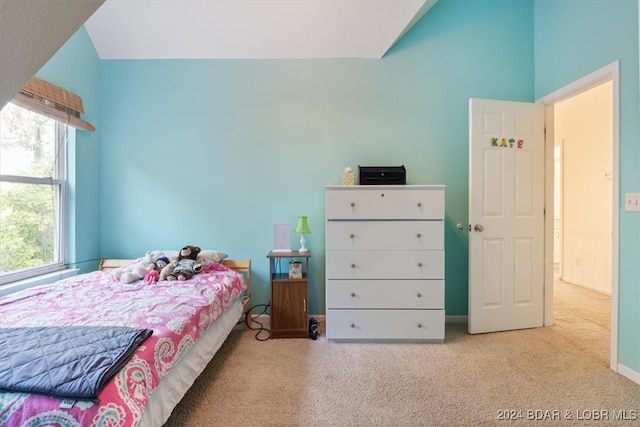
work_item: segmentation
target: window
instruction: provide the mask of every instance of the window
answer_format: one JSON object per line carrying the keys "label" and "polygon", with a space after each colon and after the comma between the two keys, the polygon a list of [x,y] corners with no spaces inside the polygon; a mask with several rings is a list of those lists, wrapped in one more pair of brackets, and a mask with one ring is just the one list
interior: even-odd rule
{"label": "window", "polygon": [[66,238],[66,147],[67,126],[61,122],[10,103],[0,111],[0,285],[65,268]]}

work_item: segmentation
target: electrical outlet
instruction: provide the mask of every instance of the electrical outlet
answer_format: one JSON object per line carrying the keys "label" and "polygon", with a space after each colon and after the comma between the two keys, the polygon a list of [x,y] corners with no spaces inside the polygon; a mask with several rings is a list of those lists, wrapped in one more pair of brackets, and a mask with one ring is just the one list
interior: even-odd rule
{"label": "electrical outlet", "polygon": [[625,211],[633,211],[640,212],[640,193],[625,193]]}

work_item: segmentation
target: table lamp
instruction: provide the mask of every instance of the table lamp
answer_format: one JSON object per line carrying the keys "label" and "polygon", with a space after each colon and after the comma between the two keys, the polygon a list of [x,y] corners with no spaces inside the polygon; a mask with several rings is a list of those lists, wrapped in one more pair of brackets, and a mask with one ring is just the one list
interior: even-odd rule
{"label": "table lamp", "polygon": [[297,225],[295,231],[296,233],[300,233],[301,237],[300,238],[300,242],[301,248],[300,246],[299,252],[306,252],[309,250],[305,246],[306,241],[304,235],[311,232],[308,226],[307,220],[307,216],[299,216]]}

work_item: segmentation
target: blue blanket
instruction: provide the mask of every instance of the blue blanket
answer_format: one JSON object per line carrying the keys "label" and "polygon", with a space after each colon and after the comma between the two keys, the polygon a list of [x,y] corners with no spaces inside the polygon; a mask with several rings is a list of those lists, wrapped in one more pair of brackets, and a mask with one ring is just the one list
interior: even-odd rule
{"label": "blue blanket", "polygon": [[41,327],[0,328],[0,389],[7,391],[45,394],[65,398],[88,399],[96,398],[107,383],[127,362],[139,346],[152,334],[152,330],[123,327],[99,326],[50,326]]}

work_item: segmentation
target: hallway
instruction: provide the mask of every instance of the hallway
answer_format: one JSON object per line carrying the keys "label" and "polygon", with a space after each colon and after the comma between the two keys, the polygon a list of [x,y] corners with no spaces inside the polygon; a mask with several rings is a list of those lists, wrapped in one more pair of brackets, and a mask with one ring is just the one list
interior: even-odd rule
{"label": "hallway", "polygon": [[581,347],[587,352],[593,353],[594,357],[601,360],[604,365],[609,366],[610,360],[610,332],[611,296],[579,286],[564,282],[557,278],[554,282],[554,323],[552,328]]}

